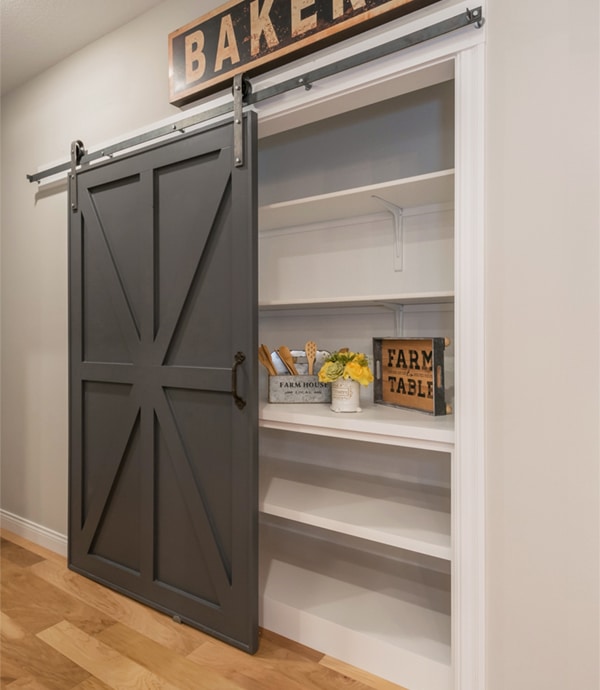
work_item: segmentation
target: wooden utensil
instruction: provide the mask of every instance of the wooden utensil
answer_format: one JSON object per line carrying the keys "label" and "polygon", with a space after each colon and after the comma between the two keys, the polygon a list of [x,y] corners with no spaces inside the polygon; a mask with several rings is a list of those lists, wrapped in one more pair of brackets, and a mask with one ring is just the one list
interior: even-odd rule
{"label": "wooden utensil", "polygon": [[308,375],[313,375],[314,365],[316,357],[316,353],[317,349],[316,343],[312,341],[308,341],[305,345],[305,352],[307,360],[308,366]]}
{"label": "wooden utensil", "polygon": [[278,375],[272,362],[269,349],[263,344],[261,344],[258,350],[259,361],[267,370],[270,375],[273,376]]}
{"label": "wooden utensil", "polygon": [[282,361],[290,373],[297,376],[298,374],[294,364],[293,358],[289,349],[287,346],[280,346],[277,350],[277,352]]}

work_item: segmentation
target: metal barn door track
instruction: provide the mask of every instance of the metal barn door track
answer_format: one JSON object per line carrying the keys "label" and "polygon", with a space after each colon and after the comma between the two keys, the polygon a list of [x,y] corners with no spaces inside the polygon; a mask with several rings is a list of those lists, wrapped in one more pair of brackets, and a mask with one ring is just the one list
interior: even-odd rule
{"label": "metal barn door track", "polygon": [[[191,127],[232,112],[234,113],[234,161],[237,166],[243,165],[241,138],[241,111],[243,105],[251,105],[299,87],[309,90],[314,82],[416,45],[423,42],[471,25],[480,28],[484,21],[481,7],[477,7],[389,42],[333,63],[281,82],[252,94],[250,82],[240,74],[234,78],[233,95],[233,102],[229,102],[186,118],[172,124],[162,126],[93,152],[86,152],[82,141],[74,141],[71,147],[71,160],[58,165],[27,176],[30,182],[39,182],[43,179],[68,170],[74,173],[78,165],[84,165],[101,158],[109,158],[119,152]],[[237,120],[239,125],[235,127]]]}

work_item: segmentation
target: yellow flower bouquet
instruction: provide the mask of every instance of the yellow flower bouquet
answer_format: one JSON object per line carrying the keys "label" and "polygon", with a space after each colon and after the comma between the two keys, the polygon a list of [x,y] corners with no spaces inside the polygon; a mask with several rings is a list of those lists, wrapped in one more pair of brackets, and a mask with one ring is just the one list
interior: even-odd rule
{"label": "yellow flower bouquet", "polygon": [[365,386],[372,382],[374,377],[370,368],[365,354],[352,352],[347,349],[342,349],[331,354],[327,357],[318,373],[319,381],[326,383],[331,383],[340,378],[351,379]]}

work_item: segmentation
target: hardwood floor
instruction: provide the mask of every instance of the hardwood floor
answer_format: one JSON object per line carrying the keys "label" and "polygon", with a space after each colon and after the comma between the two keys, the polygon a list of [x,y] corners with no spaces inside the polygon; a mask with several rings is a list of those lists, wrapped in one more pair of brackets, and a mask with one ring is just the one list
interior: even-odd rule
{"label": "hardwood floor", "polygon": [[252,657],[187,626],[175,623],[172,619],[69,571],[64,558],[6,531],[1,531],[0,608],[0,688],[9,690],[229,690],[400,690],[397,686],[267,631],[262,630],[259,651]]}

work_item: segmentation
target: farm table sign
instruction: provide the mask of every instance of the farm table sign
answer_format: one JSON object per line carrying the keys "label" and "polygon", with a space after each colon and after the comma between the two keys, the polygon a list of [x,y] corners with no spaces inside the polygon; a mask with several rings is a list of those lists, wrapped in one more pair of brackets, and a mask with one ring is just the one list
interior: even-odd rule
{"label": "farm table sign", "polygon": [[375,367],[374,402],[395,407],[404,407],[438,415],[451,414],[451,408],[445,401],[444,349],[451,344],[448,339],[440,337],[432,338],[373,338],[373,354]]}
{"label": "farm table sign", "polygon": [[256,74],[392,19],[441,0],[233,0],[228,3],[169,34],[169,58],[170,102],[178,106],[214,92],[223,86],[237,74]]}

